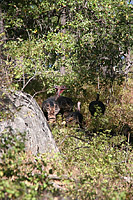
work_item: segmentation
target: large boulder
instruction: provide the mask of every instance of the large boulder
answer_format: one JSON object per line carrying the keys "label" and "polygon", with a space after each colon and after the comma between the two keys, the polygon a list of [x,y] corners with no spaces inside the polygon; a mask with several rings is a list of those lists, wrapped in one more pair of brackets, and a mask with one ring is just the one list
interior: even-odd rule
{"label": "large boulder", "polygon": [[58,150],[51,132],[45,117],[41,109],[35,100],[32,96],[26,93],[23,93],[19,91],[15,92],[6,92],[0,91],[0,136],[3,134],[4,130],[9,131],[9,135],[11,130],[12,130],[13,134],[22,133],[26,133],[26,137],[25,146],[26,150],[32,152],[35,156],[39,153],[54,152],[58,152]]}

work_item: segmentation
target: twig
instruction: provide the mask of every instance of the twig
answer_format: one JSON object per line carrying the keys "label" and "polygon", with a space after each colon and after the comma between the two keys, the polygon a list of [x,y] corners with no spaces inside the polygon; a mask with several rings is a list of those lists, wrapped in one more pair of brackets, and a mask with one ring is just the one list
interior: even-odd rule
{"label": "twig", "polygon": [[85,142],[89,142],[85,140],[73,135],[68,135],[60,142],[60,146],[65,140],[66,139],[69,137],[72,137],[82,141]]}
{"label": "twig", "polygon": [[79,147],[77,147],[72,151],[74,151],[78,149],[85,148],[90,148],[87,146],[83,146]]}
{"label": "twig", "polygon": [[21,93],[24,89],[29,83],[34,77],[35,79],[36,73],[36,71],[33,76],[28,80],[21,90]]}
{"label": "twig", "polygon": [[28,105],[27,106],[28,108],[29,106],[36,94],[43,92],[45,91],[43,90],[41,91],[35,92],[33,96],[32,96]]}
{"label": "twig", "polygon": [[52,180],[63,180],[65,179],[73,181],[75,180],[71,178],[66,175],[61,175],[63,176],[59,177],[55,175],[49,175],[48,178]]}
{"label": "twig", "polygon": [[38,93],[42,93],[46,91],[44,90],[39,91],[35,92],[33,96],[31,97],[34,98]]}

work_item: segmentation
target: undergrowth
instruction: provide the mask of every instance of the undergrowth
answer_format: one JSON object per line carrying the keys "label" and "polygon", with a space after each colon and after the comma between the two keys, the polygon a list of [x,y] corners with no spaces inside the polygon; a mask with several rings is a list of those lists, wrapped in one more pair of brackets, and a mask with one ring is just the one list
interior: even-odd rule
{"label": "undergrowth", "polygon": [[[34,199],[41,200],[48,199],[46,200],[58,199],[62,197],[65,199],[80,200],[102,200],[106,199],[113,200],[128,200],[132,199],[133,168],[132,157],[133,159],[132,143],[127,143],[127,135],[122,134],[122,129],[127,122],[132,129],[132,125],[130,95],[122,91],[122,98],[120,93],[117,103],[115,104],[110,101],[110,105],[106,107],[105,115],[99,118],[95,117],[91,117],[87,115],[88,110],[84,115],[85,122],[82,129],[75,125],[66,127],[64,121],[63,124],[59,115],[56,125],[51,126],[52,133],[60,152],[58,155],[54,154],[45,154],[34,156],[29,153],[31,152],[25,152],[24,141],[25,143],[25,135],[20,134],[16,135],[6,132],[1,133],[0,144],[0,199],[5,200],[5,199],[34,200]],[[88,102],[82,106],[81,112],[88,109]]]}
{"label": "undergrowth", "polygon": [[1,150],[3,150],[3,154],[1,155],[0,168],[0,199],[43,199],[45,198],[50,200],[62,196],[67,199],[69,196],[69,199],[112,199],[116,200],[119,199],[131,199],[132,195],[132,148],[126,141],[126,137],[118,135],[112,137],[108,134],[101,131],[97,134],[90,135],[89,131],[80,130],[78,127],[74,129],[73,127],[57,127],[58,125],[52,129],[52,131],[58,147],[60,151],[60,155],[52,155],[46,154],[34,156],[25,152],[21,133],[15,136],[4,133],[1,138]]}

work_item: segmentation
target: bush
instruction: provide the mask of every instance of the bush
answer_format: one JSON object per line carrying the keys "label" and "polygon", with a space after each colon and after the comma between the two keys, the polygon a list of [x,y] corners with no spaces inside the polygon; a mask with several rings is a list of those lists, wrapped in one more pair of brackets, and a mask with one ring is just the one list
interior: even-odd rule
{"label": "bush", "polygon": [[1,152],[0,169],[0,199],[36,199],[39,194],[40,194],[47,189],[48,190],[52,189],[52,184],[50,184],[48,176],[49,173],[46,172],[47,165],[45,161],[40,158],[31,156],[30,153],[25,153],[24,149],[24,145],[25,135],[18,133],[17,135],[13,135],[11,132],[6,134],[6,132],[1,135],[0,143],[2,154]]}
{"label": "bush", "polygon": [[[65,174],[67,170],[68,179],[65,183],[65,187],[67,188],[67,195],[73,199],[120,199],[130,199],[131,195],[131,173],[132,171],[131,166],[132,148],[126,142],[126,138],[123,136],[117,136],[111,137],[110,135],[100,132],[99,135],[95,134],[90,140],[90,137],[82,132],[78,132],[73,130],[74,129],[63,129],[58,132],[58,135],[54,132],[58,145],[63,155],[64,163],[63,163],[65,167],[63,167]],[[58,172],[59,168],[60,167],[56,167]],[[63,172],[62,175],[63,178]]]}

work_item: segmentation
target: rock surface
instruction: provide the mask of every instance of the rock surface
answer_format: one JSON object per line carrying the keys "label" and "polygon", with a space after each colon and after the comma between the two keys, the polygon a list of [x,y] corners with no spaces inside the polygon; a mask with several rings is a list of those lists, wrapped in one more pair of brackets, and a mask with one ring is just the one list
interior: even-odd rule
{"label": "rock surface", "polygon": [[[45,117],[41,109],[37,103],[33,98],[32,96],[26,93],[19,92],[19,91],[12,93],[8,93],[4,91],[0,91],[0,137],[2,133],[3,134],[4,130],[9,130],[9,135],[12,128],[13,133],[26,133],[26,137],[25,146],[27,151],[31,151],[35,156],[38,153],[55,152],[59,152],[51,132]],[[6,114],[6,117],[1,116],[3,115],[2,113]]]}

